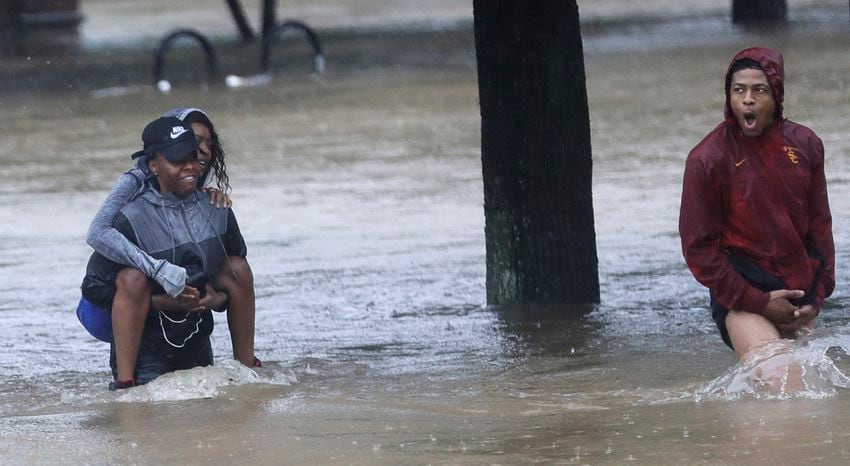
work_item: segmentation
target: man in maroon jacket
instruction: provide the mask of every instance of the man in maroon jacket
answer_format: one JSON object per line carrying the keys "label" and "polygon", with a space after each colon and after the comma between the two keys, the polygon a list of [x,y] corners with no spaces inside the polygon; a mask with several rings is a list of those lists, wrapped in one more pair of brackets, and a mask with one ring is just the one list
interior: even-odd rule
{"label": "man in maroon jacket", "polygon": [[709,289],[713,317],[725,342],[734,349],[739,359],[756,347],[781,338],[793,338],[797,330],[812,325],[824,301],[834,289],[834,247],[824,168],[824,145],[812,130],[783,118],[784,75],[783,58],[777,50],[751,47],[738,53],[728,68],[725,85],[726,98],[725,119],[689,153],[685,169],[679,226],[684,257],[695,278]]}

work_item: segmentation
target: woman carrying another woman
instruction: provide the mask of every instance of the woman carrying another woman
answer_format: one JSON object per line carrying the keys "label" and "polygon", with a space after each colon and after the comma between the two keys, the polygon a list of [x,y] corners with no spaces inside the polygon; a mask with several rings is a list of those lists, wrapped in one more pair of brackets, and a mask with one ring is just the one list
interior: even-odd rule
{"label": "woman carrying another woman", "polygon": [[[114,295],[111,300],[111,317],[84,297],[77,311],[78,316],[85,327],[97,338],[112,343],[113,388],[123,388],[135,385],[137,381],[136,366],[144,325],[150,309],[191,313],[227,309],[227,319],[232,341],[234,358],[248,366],[259,367],[260,361],[254,356],[254,337],[255,303],[252,271],[246,259],[238,255],[227,257],[225,266],[201,289],[187,285],[187,279],[192,279],[185,268],[164,258],[154,258],[113,227],[116,216],[129,202],[138,196],[155,177],[148,165],[150,155],[140,151],[132,157],[138,159],[136,166],[120,177],[91,223],[86,242],[106,259],[124,266],[116,275],[114,281]],[[218,189],[208,188],[210,204],[218,208],[229,208],[230,201],[226,194],[229,190],[224,154],[218,135],[206,113],[196,108],[177,108],[164,115],[176,118],[191,128],[197,141],[197,157],[201,175],[196,184],[196,189],[201,190],[210,173],[214,173]],[[152,295],[151,280],[155,281],[157,289],[161,288],[164,293]]]}

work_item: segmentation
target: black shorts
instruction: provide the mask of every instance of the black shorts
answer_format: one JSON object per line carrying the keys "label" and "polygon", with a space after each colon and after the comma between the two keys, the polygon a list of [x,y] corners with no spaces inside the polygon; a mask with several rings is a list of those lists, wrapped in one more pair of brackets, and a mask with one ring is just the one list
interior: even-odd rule
{"label": "black shorts", "polygon": [[[210,336],[213,326],[213,317],[211,312],[195,313],[162,313],[152,309],[146,321],[135,369],[136,383],[147,383],[165,373],[201,366],[213,365],[213,353],[210,341]],[[113,377],[117,377],[117,370],[114,343],[111,343],[110,361]]]}
{"label": "black shorts", "polygon": [[[730,253],[728,259],[734,270],[754,287],[766,292],[788,288],[784,281],[766,271],[747,259]],[[709,293],[712,317],[718,328],[724,343],[734,350],[725,322],[730,311],[716,301],[712,292]],[[795,305],[800,306],[813,303],[824,265],[824,261],[818,253],[811,256],[819,260],[819,265],[815,272],[814,280],[806,295],[800,299],[790,301]]]}
{"label": "black shorts", "polygon": [[712,317],[720,333],[722,339],[727,346],[734,350],[725,322],[727,315],[728,317],[729,310],[715,301],[713,293],[709,292],[710,306],[712,313]]}

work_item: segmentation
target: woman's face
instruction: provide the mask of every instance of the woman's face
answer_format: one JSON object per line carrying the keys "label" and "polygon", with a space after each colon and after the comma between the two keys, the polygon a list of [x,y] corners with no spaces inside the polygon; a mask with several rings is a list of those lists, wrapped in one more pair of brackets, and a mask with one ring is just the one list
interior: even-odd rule
{"label": "woman's face", "polygon": [[182,199],[188,196],[196,189],[198,181],[201,175],[201,168],[198,157],[196,152],[192,152],[177,162],[171,162],[160,153],[157,153],[155,157],[149,161],[149,167],[156,176],[159,182],[161,192],[166,193],[171,193]]}
{"label": "woman's face", "polygon": [[194,122],[189,125],[195,134],[198,145],[198,160],[201,166],[202,172],[205,171],[211,160],[212,156],[211,150],[212,148],[212,139],[210,131],[208,127],[202,123],[198,122]]}

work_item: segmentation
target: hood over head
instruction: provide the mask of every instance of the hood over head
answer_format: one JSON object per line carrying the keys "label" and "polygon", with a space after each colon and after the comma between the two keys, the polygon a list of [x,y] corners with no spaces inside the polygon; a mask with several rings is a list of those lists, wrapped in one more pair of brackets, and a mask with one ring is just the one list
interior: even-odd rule
{"label": "hood over head", "polygon": [[[217,136],[215,132],[215,128],[208,114],[202,109],[195,107],[176,107],[164,113],[162,117],[173,117],[185,122],[189,119],[194,122],[199,122],[208,128],[213,138],[217,140]],[[199,181],[199,187],[205,186],[212,166],[208,166],[203,172]],[[190,115],[195,115],[190,119]],[[219,162],[219,164],[223,164],[223,162]]]}
{"label": "hood over head", "polygon": [[783,119],[784,83],[784,62],[782,54],[777,50],[768,48],[758,47],[752,47],[739,51],[732,60],[727,70],[725,81],[725,116],[727,120],[734,120],[730,102],[730,87],[732,75],[732,69],[735,63],[744,59],[749,59],[754,61],[760,65],[766,75],[768,83],[771,88],[776,107],[775,116],[777,120]]}
{"label": "hood over head", "polygon": [[177,118],[182,121],[185,121],[186,117],[190,114],[196,112],[201,114],[209,120],[209,116],[202,109],[194,107],[179,107],[170,110],[162,115],[164,117],[173,117]]}

